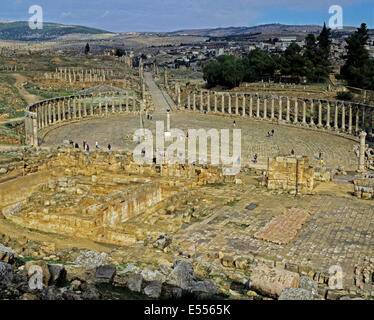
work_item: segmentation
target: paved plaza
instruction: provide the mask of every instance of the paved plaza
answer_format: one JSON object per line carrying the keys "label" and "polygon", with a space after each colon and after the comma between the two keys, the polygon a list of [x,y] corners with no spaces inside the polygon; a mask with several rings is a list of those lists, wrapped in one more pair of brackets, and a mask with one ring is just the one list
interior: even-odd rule
{"label": "paved plaza", "polygon": [[[270,123],[265,121],[215,115],[207,115],[188,112],[179,111],[171,113],[171,128],[179,128],[185,132],[189,129],[197,129],[204,128],[208,130],[212,128],[221,129],[233,129],[233,121],[236,120],[236,128],[242,129],[242,158],[244,163],[248,163],[257,152],[259,158],[259,162],[266,163],[268,157],[283,155],[289,155],[293,147],[296,154],[308,156],[312,160],[318,159],[319,152],[323,152],[325,165],[329,168],[335,168],[340,165],[344,166],[346,170],[356,170],[358,161],[353,151],[353,146],[358,142],[326,132],[307,130],[307,129]],[[92,151],[97,140],[100,146],[105,148],[109,142],[115,150],[133,150],[136,145],[133,140],[133,134],[140,126],[140,115],[119,115],[106,118],[106,117],[66,124],[51,130],[45,137],[41,146],[56,146],[62,144],[64,140],[72,140],[81,145],[83,140],[87,141]],[[145,120],[145,128],[150,129],[155,136],[156,121],[160,120],[164,121],[166,131],[166,116],[162,114],[155,114],[152,120]],[[276,131],[274,137],[267,137],[267,133],[273,129]]]}

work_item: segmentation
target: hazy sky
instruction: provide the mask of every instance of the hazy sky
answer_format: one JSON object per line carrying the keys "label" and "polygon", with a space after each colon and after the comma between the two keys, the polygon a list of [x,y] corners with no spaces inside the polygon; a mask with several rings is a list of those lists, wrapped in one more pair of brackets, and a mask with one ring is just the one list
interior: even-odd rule
{"label": "hazy sky", "polygon": [[30,5],[39,5],[43,8],[44,22],[54,22],[66,24],[77,24],[100,28],[115,32],[138,31],[173,31],[181,29],[238,26],[250,26],[268,23],[299,24],[321,24],[330,19],[329,9],[330,5],[341,5],[344,11],[343,19],[344,25],[353,26],[359,26],[361,22],[366,22],[370,28],[374,28],[374,0],[252,0],[30,0],[0,0],[0,20],[12,21],[21,20],[27,20],[31,16],[28,12]]}

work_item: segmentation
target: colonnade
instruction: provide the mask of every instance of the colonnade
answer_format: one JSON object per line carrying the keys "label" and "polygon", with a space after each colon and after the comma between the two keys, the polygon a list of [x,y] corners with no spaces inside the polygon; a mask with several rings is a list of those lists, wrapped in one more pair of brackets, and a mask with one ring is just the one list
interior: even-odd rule
{"label": "colonnade", "polygon": [[39,146],[38,134],[38,130],[63,122],[70,121],[79,120],[83,118],[97,116],[107,116],[110,114],[126,112],[138,112],[143,109],[142,102],[136,98],[135,93],[127,91],[125,92],[113,92],[88,94],[76,96],[59,97],[38,102],[27,107],[25,115],[25,123],[26,143],[35,146]]}
{"label": "colonnade", "polygon": [[[372,130],[374,107],[351,102],[325,100],[323,99],[311,99],[294,97],[265,95],[240,93],[203,91],[188,92],[185,108],[189,110],[236,115],[251,118],[282,122],[313,127],[330,129],[335,131],[358,135],[361,131],[365,131],[371,137],[373,137],[373,128]],[[180,102],[180,92],[176,89],[177,97]]]}

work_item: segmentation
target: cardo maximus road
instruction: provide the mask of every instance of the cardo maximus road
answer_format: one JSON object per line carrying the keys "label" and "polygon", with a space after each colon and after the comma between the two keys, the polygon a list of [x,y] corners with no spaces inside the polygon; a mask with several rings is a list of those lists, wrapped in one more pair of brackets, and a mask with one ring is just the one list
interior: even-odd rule
{"label": "cardo maximus road", "polygon": [[173,103],[170,98],[167,94],[164,95],[162,91],[159,88],[156,83],[155,83],[151,73],[145,71],[144,76],[145,80],[151,94],[154,105],[155,110],[155,114],[165,114],[167,110],[173,107]]}

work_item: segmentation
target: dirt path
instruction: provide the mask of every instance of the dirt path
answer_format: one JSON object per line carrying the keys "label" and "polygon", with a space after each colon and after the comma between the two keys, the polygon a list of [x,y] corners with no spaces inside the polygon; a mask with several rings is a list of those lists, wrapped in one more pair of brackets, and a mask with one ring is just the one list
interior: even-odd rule
{"label": "dirt path", "polygon": [[32,104],[38,101],[42,100],[42,98],[38,96],[31,94],[25,89],[24,88],[22,84],[28,81],[28,79],[24,76],[20,74],[16,73],[10,75],[16,80],[15,85],[18,90],[20,94],[26,101],[28,105]]}
{"label": "dirt path", "polygon": [[[39,96],[31,94],[21,85],[29,80],[24,76],[20,74],[16,73],[10,75],[16,80],[15,85],[21,96],[27,103],[29,105],[41,100],[43,99]],[[15,118],[2,121],[0,121],[0,124],[5,124],[9,123],[23,120],[23,117],[18,117],[20,118]]]}

